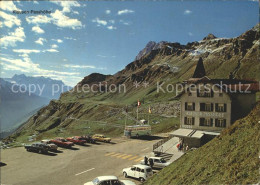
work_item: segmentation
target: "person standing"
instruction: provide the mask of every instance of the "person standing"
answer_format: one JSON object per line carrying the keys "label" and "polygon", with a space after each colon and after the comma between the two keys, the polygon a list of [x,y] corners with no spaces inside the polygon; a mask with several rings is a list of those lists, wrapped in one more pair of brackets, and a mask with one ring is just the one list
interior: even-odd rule
{"label": "person standing", "polygon": [[150,167],[153,168],[154,162],[153,164],[153,159],[150,158],[149,161]]}
{"label": "person standing", "polygon": [[144,160],[145,165],[148,165],[148,159],[145,155]]}

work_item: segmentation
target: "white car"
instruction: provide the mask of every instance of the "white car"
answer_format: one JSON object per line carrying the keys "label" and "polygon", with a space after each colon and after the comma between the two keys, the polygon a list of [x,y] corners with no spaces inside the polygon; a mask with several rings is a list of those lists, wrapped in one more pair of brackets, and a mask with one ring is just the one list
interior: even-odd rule
{"label": "white car", "polygon": [[84,185],[137,185],[133,182],[128,180],[117,180],[119,179],[115,176],[98,176],[100,177],[96,177],[93,181],[85,183]]}
{"label": "white car", "polygon": [[[148,159],[148,163],[149,165],[149,161],[152,160],[153,160],[153,167],[156,168],[163,168],[171,164],[170,162],[166,162],[165,159],[164,159],[161,157],[149,157]],[[145,164],[143,159],[141,162],[141,164]]]}
{"label": "white car", "polygon": [[153,175],[153,172],[151,167],[145,165],[139,164],[137,165],[133,165],[132,167],[123,169],[123,173],[124,177],[131,177],[139,179],[142,183],[143,182]]}
{"label": "white car", "polygon": [[58,147],[58,146],[50,142],[50,140],[44,139],[46,140],[41,140],[41,143],[48,145],[50,148],[50,150],[55,151],[57,151]]}

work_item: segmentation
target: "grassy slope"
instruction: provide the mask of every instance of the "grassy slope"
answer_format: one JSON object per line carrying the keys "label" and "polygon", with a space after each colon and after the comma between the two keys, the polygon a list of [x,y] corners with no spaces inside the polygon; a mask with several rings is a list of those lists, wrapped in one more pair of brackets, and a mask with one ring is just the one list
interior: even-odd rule
{"label": "grassy slope", "polygon": [[259,179],[259,165],[260,163],[258,158],[260,149],[259,143],[260,141],[260,132],[259,134],[260,126],[260,104],[259,102],[255,109],[246,117],[237,121],[229,128],[224,130],[221,135],[197,150],[188,153],[172,164],[168,167],[164,169],[148,181],[147,181],[146,185],[159,185],[182,184],[250,184],[257,183]]}

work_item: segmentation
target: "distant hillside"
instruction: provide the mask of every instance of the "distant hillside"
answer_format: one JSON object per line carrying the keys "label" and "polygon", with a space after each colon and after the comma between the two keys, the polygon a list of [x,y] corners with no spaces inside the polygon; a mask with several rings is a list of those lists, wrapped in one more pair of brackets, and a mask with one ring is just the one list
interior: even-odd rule
{"label": "distant hillside", "polygon": [[187,184],[255,184],[259,183],[259,167],[260,163],[259,158],[260,144],[260,101],[254,109],[248,116],[235,122],[231,127],[223,130],[222,134],[202,147],[194,151],[188,153],[172,164],[158,173],[145,183],[145,185],[164,185]]}
{"label": "distant hillside", "polygon": [[[57,99],[59,98],[61,93],[68,91],[72,87],[67,86],[60,80],[54,80],[50,78],[42,77],[37,77],[27,76],[23,74],[18,75],[16,74],[11,78],[5,78],[4,80],[8,81],[12,83],[17,83],[15,84],[26,86],[27,90],[29,87],[29,85],[35,85],[36,87],[34,94],[35,94],[42,97],[50,99]],[[41,89],[43,89],[42,93],[41,90]],[[32,86],[32,90],[34,90],[33,88]]]}
{"label": "distant hillside", "polygon": [[[161,83],[164,90],[168,85],[172,85],[191,78],[200,57],[202,58],[205,67],[206,75],[211,78],[229,78],[230,72],[236,79],[249,79],[260,80],[260,64],[258,59],[259,37],[259,26],[255,27],[236,38],[217,38],[211,33],[201,41],[189,43],[185,45],[178,43],[162,42],[158,43],[150,42],[138,55],[135,61],[131,62],[122,70],[113,75],[106,75],[94,73],[87,76],[75,86],[73,92],[66,92],[62,94],[59,100],[51,101],[49,105],[39,110],[35,116],[30,118],[23,128],[20,128],[13,137],[20,137],[23,141],[26,136],[37,133],[39,138],[55,136],[59,135],[64,136],[74,134],[82,134],[90,132],[97,132],[114,135],[122,135],[125,117],[122,113],[127,104],[130,116],[136,117],[136,105],[138,98],[142,103],[139,112],[139,119],[148,119],[147,114],[149,105],[152,109],[151,122],[160,123],[152,125],[153,133],[172,130],[180,121],[173,116],[178,116],[179,106],[178,102],[171,101],[176,94],[175,89],[167,93],[162,92],[156,87]],[[110,86],[117,87],[117,91],[114,92],[105,90]],[[126,90],[119,91],[119,87],[123,84]],[[93,84],[100,85],[100,87],[95,86],[90,92],[90,88]],[[129,118],[127,124],[135,124]]]}
{"label": "distant hillside", "polygon": [[17,127],[24,122],[31,116],[41,107],[49,103],[49,99],[40,97],[36,95],[32,94],[30,96],[28,92],[23,93],[19,92],[16,93],[12,91],[12,84],[0,78],[0,98],[1,96],[0,110],[1,118],[0,116],[1,126],[1,132],[3,131],[7,131],[12,130]]}

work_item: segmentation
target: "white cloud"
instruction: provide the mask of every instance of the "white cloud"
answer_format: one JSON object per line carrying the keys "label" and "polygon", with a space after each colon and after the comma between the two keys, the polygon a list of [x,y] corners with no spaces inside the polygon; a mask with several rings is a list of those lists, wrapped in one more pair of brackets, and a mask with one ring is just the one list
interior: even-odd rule
{"label": "white cloud", "polygon": [[70,37],[64,37],[64,39],[71,40],[72,40],[76,41],[77,39]]}
{"label": "white cloud", "polygon": [[63,10],[61,11],[66,12],[71,12],[71,7],[80,7],[80,4],[76,1],[52,1],[52,2],[61,6],[62,8],[63,6]]}
{"label": "white cloud", "polygon": [[115,20],[109,20],[109,23],[114,24],[115,24]]}
{"label": "white cloud", "polygon": [[36,16],[32,16],[26,17],[26,21],[30,24],[42,24],[51,23],[52,19],[51,21],[51,18],[45,15],[38,15]]}
{"label": "white cloud", "polygon": [[58,45],[54,44],[50,46],[52,47],[50,48],[58,48]]}
{"label": "white cloud", "polygon": [[127,9],[123,9],[125,10],[119,10],[117,14],[120,15],[125,14],[134,13],[135,11]]}
{"label": "white cloud", "polygon": [[34,42],[41,45],[43,45],[43,42],[47,42],[48,41],[44,38],[40,38]]}
{"label": "white cloud", "polygon": [[105,12],[106,14],[110,14],[111,12],[111,10],[106,10]]}
{"label": "white cloud", "polygon": [[193,36],[193,33],[192,32],[188,32],[189,37],[190,36]]}
{"label": "white cloud", "polygon": [[59,43],[63,43],[63,40],[59,39],[50,39]]}
{"label": "white cloud", "polygon": [[45,31],[38,26],[33,26],[32,28],[32,32],[33,31],[40,34],[45,33]]}
{"label": "white cloud", "polygon": [[35,4],[39,4],[36,0],[32,2]]}
{"label": "white cloud", "polygon": [[0,1],[0,8],[3,10],[8,11],[12,12],[10,11],[16,10],[20,11],[20,9],[16,7],[16,5],[12,2],[14,1]]}
{"label": "white cloud", "polygon": [[187,10],[184,11],[184,14],[187,15],[192,13],[192,11],[187,9]]}
{"label": "white cloud", "polygon": [[101,25],[106,26],[107,25],[107,21],[106,20],[102,20],[98,18],[96,18],[91,21],[98,24],[98,26]]}
{"label": "white cloud", "polygon": [[24,42],[24,40],[26,37],[24,31],[25,30],[21,27],[17,27],[19,28],[16,28],[14,32],[9,33],[8,35],[4,36],[1,38],[0,39],[0,45],[3,46],[7,47],[8,46],[12,46],[12,47],[16,46],[16,42]]}
{"label": "white cloud", "polygon": [[111,26],[106,27],[110,30],[116,30],[117,28],[111,25]]}
{"label": "white cloud", "polygon": [[60,52],[58,50],[51,48],[53,49],[49,49],[42,51],[45,52],[53,52],[51,53],[56,52]]}
{"label": "white cloud", "polygon": [[63,67],[70,68],[87,68],[96,69],[96,67],[91,65],[76,65],[66,64],[62,66],[65,66]]}
{"label": "white cloud", "polygon": [[74,19],[69,17],[65,15],[63,11],[56,10],[55,12],[50,14],[50,17],[45,15],[41,15],[33,16],[26,17],[26,21],[30,24],[37,24],[35,25],[42,24],[52,23],[55,24],[57,26],[62,28],[67,27],[74,29],[79,29],[83,26],[81,22],[77,19]]}
{"label": "white cloud", "polygon": [[59,27],[69,27],[73,29],[78,29],[82,27],[82,26],[81,22],[77,19],[72,19],[68,17],[62,12],[58,10],[57,9],[54,13],[50,14],[52,18],[53,23]]}
{"label": "white cloud", "polygon": [[123,24],[128,26],[129,25],[132,23],[128,22],[127,22],[123,20],[118,21]]}
{"label": "white cloud", "polygon": [[30,49],[13,49],[13,52],[20,53],[30,54],[31,53],[40,53],[41,51],[40,50]]}
{"label": "white cloud", "polygon": [[[10,27],[8,28],[12,28],[14,26],[12,25],[20,26],[21,24],[20,18],[19,20],[16,16],[8,14],[2,11],[0,11],[0,18],[1,16],[4,20],[1,24],[1,26],[0,27],[5,26]],[[0,2],[2,2],[1,0]]]}

